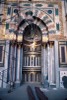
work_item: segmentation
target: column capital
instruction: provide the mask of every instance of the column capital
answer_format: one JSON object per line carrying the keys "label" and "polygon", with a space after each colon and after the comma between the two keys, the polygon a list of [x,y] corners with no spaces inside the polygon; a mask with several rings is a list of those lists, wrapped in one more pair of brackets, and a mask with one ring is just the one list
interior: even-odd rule
{"label": "column capital", "polygon": [[49,45],[49,46],[51,49],[54,44],[54,41],[50,41],[46,43],[44,43],[43,42],[42,47],[45,48]]}
{"label": "column capital", "polygon": [[23,46],[23,43],[17,43],[17,47],[20,48],[24,47]]}
{"label": "column capital", "polygon": [[49,45],[51,49],[52,47],[54,44],[54,43],[55,42],[51,41],[50,40]]}
{"label": "column capital", "polygon": [[44,48],[48,47],[47,46],[47,43],[43,43],[42,46]]}
{"label": "column capital", "polygon": [[17,44],[17,48],[20,49],[21,47],[21,45],[19,44]]}

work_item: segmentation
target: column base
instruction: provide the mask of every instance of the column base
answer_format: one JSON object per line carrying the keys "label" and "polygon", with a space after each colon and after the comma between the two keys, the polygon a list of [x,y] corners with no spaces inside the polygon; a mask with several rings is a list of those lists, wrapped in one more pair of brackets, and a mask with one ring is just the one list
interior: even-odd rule
{"label": "column base", "polygon": [[7,86],[5,87],[9,88],[13,87],[13,82],[8,82]]}
{"label": "column base", "polygon": [[49,87],[49,83],[48,80],[45,80],[44,84],[44,88],[48,88]]}
{"label": "column base", "polygon": [[8,92],[9,93],[13,92],[13,90],[15,87],[15,83],[14,82],[10,82],[7,84]]}
{"label": "column base", "polygon": [[20,87],[20,81],[16,81],[15,84],[16,89],[18,87]]}

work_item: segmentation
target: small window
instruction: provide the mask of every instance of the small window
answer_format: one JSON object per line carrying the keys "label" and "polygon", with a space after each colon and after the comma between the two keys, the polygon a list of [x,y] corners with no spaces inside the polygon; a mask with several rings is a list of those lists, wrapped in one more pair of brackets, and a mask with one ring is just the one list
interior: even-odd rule
{"label": "small window", "polygon": [[60,23],[56,24],[56,28],[58,32],[59,30],[59,24]]}
{"label": "small window", "polygon": [[11,7],[8,7],[7,14],[8,15],[12,14],[11,13]]}
{"label": "small window", "polygon": [[63,47],[61,47],[61,62],[64,63],[65,61],[65,48]]}
{"label": "small window", "polygon": [[14,13],[18,14],[18,9],[14,9]]}
{"label": "small window", "polygon": [[6,29],[9,29],[9,23],[6,23]]}
{"label": "small window", "polygon": [[61,45],[60,48],[60,64],[66,64],[67,63],[66,54],[66,46],[65,45]]}
{"label": "small window", "polygon": [[58,8],[56,8],[55,11],[55,15],[59,15],[58,12]]}
{"label": "small window", "polygon": [[51,14],[52,14],[52,10],[48,10],[48,13]]}

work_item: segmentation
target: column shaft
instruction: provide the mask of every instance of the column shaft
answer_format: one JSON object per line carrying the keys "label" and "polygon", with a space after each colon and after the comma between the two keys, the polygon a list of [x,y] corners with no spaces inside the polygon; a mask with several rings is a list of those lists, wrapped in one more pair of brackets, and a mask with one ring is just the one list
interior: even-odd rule
{"label": "column shaft", "polygon": [[14,65],[13,68],[14,66],[13,71],[13,80],[15,83],[16,77],[16,64],[17,66],[16,62],[17,64],[16,60],[16,56],[17,48],[15,44],[14,49],[14,53],[13,51],[14,55],[14,59],[13,57],[14,61]]}
{"label": "column shaft", "polygon": [[51,67],[50,62],[51,61],[50,54],[50,48],[48,43],[48,82],[50,83],[51,74],[50,76],[51,72],[51,68],[49,67]]}
{"label": "column shaft", "polygon": [[[6,46],[5,49],[2,49],[5,50],[5,59],[4,60],[5,60],[4,65],[5,68],[4,69],[7,69],[7,70],[3,71],[2,75],[3,77],[1,77],[2,78],[2,84],[1,84],[3,88],[5,88],[7,84],[5,82],[3,82],[3,77],[5,77],[4,81],[6,81],[7,82],[7,78],[8,78],[7,73],[8,73],[9,41],[8,40],[6,41]],[[4,52],[4,51],[3,51]],[[3,69],[3,68],[2,69]]]}
{"label": "column shaft", "polygon": [[55,55],[55,63],[56,75],[56,87],[59,88],[59,64],[58,51],[58,41],[56,39],[54,43]]}
{"label": "column shaft", "polygon": [[41,81],[43,85],[44,83],[44,72],[43,74],[44,66],[43,68],[44,64],[43,58],[44,60],[43,52],[43,48],[42,46],[41,55]]}
{"label": "column shaft", "polygon": [[10,49],[10,66],[9,70],[10,74],[10,81],[13,82],[13,59],[12,61],[13,53],[13,46],[11,44]]}
{"label": "column shaft", "polygon": [[17,68],[16,81],[18,83],[20,83],[20,44],[17,49],[18,49],[17,52]]}
{"label": "column shaft", "polygon": [[23,78],[22,74],[23,62],[23,47],[21,47],[20,50],[20,80],[21,82]]}
{"label": "column shaft", "polygon": [[47,49],[45,45],[47,44],[44,44],[42,48],[41,60],[42,72],[42,81],[43,85],[46,79],[47,81]]}

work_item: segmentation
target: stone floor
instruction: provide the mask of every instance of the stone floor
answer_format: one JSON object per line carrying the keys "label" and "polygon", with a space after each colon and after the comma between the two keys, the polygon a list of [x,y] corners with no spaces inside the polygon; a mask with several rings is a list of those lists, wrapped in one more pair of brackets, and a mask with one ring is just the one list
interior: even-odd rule
{"label": "stone floor", "polygon": [[13,90],[13,92],[3,95],[2,94],[2,98],[1,96],[2,100],[28,100],[27,90],[26,92],[27,85],[24,85],[20,87],[15,90]]}
{"label": "stone floor", "polygon": [[49,89],[45,88],[40,88],[48,98],[48,100],[65,100],[67,97],[67,89],[61,88],[55,89],[57,88],[47,88]]}
{"label": "stone floor", "polygon": [[[54,88],[52,89],[52,88],[43,88],[40,84],[23,84],[22,86],[14,90],[13,92],[10,93],[6,93],[4,92],[4,94],[3,95],[0,95],[0,97],[2,100],[30,100],[28,99],[28,94],[27,94],[27,87],[29,85],[32,87],[32,90],[33,90],[36,100],[38,100],[37,96],[34,88],[35,86],[40,87],[40,88],[46,95],[48,97],[48,100],[65,100],[65,98],[67,98],[67,89],[61,89],[59,88],[59,89]],[[3,93],[3,92],[0,91],[1,92],[1,94]],[[5,91],[7,91],[5,90]]]}
{"label": "stone floor", "polygon": [[23,84],[23,85],[12,92],[10,93],[5,93],[3,96],[2,94],[0,98],[3,100],[29,100],[28,97],[27,90],[27,86],[30,85],[31,86],[35,96],[36,100],[38,100],[37,96],[36,95],[34,87],[36,86],[40,87],[42,85],[38,84]]}

